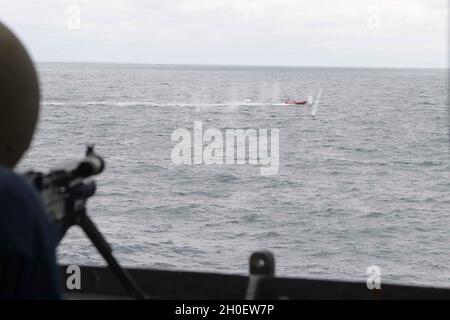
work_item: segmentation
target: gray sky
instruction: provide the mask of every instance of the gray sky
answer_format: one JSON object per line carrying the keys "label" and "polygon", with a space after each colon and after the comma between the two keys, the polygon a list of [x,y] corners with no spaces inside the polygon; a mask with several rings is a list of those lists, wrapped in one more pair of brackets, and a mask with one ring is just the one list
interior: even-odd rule
{"label": "gray sky", "polygon": [[168,63],[205,64],[328,66],[413,67],[448,67],[448,0],[442,0],[274,0],[70,0],[0,0],[0,19],[18,34],[37,61]]}

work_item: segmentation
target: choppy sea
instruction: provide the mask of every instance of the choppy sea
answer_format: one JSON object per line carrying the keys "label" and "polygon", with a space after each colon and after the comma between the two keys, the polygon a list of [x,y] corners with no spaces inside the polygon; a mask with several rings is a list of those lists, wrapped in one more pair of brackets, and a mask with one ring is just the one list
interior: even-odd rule
{"label": "choppy sea", "polygon": [[[447,69],[393,69],[249,67],[95,64],[60,64],[42,63],[38,65],[42,94],[42,111],[38,130],[31,149],[19,166],[47,169],[66,160],[82,158],[86,143],[95,143],[97,150],[107,161],[106,171],[97,177],[98,193],[89,201],[89,213],[111,244],[121,263],[127,266],[247,274],[248,258],[253,251],[266,248],[275,254],[277,275],[316,278],[366,280],[368,265],[381,267],[382,281],[443,286],[450,286],[450,170]],[[176,165],[171,161],[172,133],[180,127],[193,132],[194,121],[202,121],[204,129],[279,129],[279,172],[274,175],[261,177],[258,165]],[[73,229],[67,235],[58,251],[60,262],[91,265],[104,263],[80,230]],[[314,100],[321,90],[320,100],[315,104],[316,116],[311,115],[312,105],[290,106],[280,103],[283,99]]]}

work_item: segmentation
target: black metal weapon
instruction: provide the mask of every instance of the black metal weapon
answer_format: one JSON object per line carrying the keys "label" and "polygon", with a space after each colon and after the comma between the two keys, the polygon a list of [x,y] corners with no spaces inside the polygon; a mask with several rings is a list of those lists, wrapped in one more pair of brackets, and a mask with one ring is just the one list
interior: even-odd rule
{"label": "black metal weapon", "polygon": [[104,237],[87,214],[86,205],[88,199],[95,194],[96,188],[96,182],[90,178],[100,173],[104,170],[105,164],[103,159],[95,153],[93,145],[88,145],[85,158],[80,161],[68,163],[63,166],[52,169],[47,173],[32,171],[25,173],[25,177],[39,192],[45,207],[51,219],[56,224],[58,235],[58,242],[60,242],[70,227],[76,225],[82,228],[82,229],[108,264],[110,269],[120,282],[125,290],[134,297],[138,299],[146,299],[145,295],[129,275],[127,271],[122,268],[112,253],[112,249],[107,242]]}

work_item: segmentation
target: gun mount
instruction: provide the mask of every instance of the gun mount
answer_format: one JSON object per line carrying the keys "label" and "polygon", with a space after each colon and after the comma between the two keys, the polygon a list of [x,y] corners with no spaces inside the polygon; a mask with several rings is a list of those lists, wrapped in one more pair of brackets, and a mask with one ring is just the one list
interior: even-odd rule
{"label": "gun mount", "polygon": [[58,236],[58,242],[60,242],[69,228],[75,225],[79,226],[85,233],[103,257],[114,275],[119,281],[123,288],[133,297],[139,299],[143,299],[146,297],[130,276],[128,272],[122,268],[112,253],[112,249],[88,215],[86,205],[89,198],[95,194],[96,188],[96,183],[91,177],[99,174],[105,169],[105,163],[103,159],[94,152],[94,145],[89,145],[84,159],[66,164],[52,169],[47,173],[32,171],[25,173],[24,177],[38,190],[45,208],[51,220],[55,223]]}

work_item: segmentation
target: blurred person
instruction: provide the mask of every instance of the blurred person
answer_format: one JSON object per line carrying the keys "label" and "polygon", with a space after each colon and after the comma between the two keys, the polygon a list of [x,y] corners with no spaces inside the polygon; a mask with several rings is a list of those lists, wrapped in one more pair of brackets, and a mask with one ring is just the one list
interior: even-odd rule
{"label": "blurred person", "polygon": [[59,272],[57,267],[55,254],[57,243],[56,230],[47,216],[36,191],[21,177],[12,171],[30,145],[37,121],[39,112],[39,86],[36,71],[25,49],[11,31],[0,23],[0,299],[57,299],[61,298]]}

